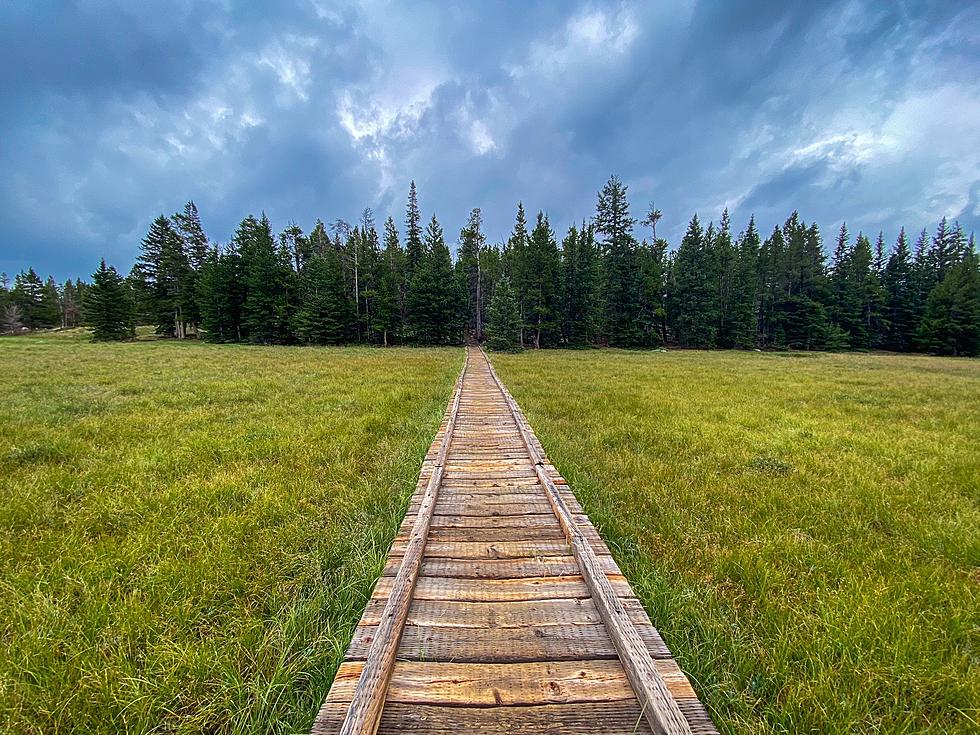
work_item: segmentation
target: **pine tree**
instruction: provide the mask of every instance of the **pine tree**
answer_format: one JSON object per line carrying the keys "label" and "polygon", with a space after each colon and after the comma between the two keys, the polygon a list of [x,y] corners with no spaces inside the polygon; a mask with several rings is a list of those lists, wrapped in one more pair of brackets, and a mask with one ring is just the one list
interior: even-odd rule
{"label": "pine tree", "polygon": [[295,304],[291,298],[294,287],[288,253],[277,247],[268,218],[263,214],[261,220],[257,220],[251,215],[244,220],[236,236],[238,248],[242,258],[243,278],[246,290],[243,308],[243,323],[247,330],[249,340],[256,343],[269,344],[288,342],[291,336],[290,329]]}
{"label": "pine tree", "polygon": [[718,315],[717,346],[730,349],[734,344],[733,301],[734,297],[737,254],[731,234],[730,216],[727,207],[723,212],[718,233],[713,242],[714,259],[717,264],[718,274]]}
{"label": "pine tree", "polygon": [[131,275],[131,280],[138,283],[137,294],[141,301],[138,305],[138,311],[146,316],[155,324],[158,333],[183,339],[186,335],[186,328],[196,308],[196,299],[193,271],[185,249],[185,242],[170,220],[161,214],[154,220],[141,244],[141,252]]}
{"label": "pine tree", "polygon": [[785,243],[782,230],[777,225],[769,237],[763,242],[758,259],[758,289],[760,305],[759,322],[759,342],[762,347],[786,346],[777,308],[782,298],[781,275],[784,269]]}
{"label": "pine tree", "polygon": [[783,225],[783,235],[785,247],[780,278],[781,295],[776,305],[778,328],[782,335],[782,343],[789,347],[800,349],[820,349],[827,343],[830,325],[825,305],[829,297],[823,250],[819,230],[815,224],[808,227],[795,210]]}
{"label": "pine tree", "polygon": [[564,310],[562,331],[565,343],[571,346],[582,346],[594,342],[598,331],[599,311],[598,295],[599,263],[592,225],[583,224],[582,228],[570,227],[562,245],[561,266],[562,300]]}
{"label": "pine tree", "polygon": [[760,248],[760,238],[752,215],[745,231],[739,237],[736,249],[736,256],[733,268],[730,314],[730,330],[732,347],[746,349],[754,347],[757,343],[758,321],[758,264]]}
{"label": "pine tree", "polygon": [[93,281],[86,295],[85,306],[89,322],[93,328],[93,339],[101,341],[116,341],[128,339],[133,336],[132,309],[131,297],[123,279],[112,266],[108,268],[103,258],[98,269],[93,276]]}
{"label": "pine tree", "polygon": [[527,303],[530,277],[527,260],[528,236],[525,211],[522,202],[518,202],[515,224],[510,237],[506,243],[502,257],[504,273],[509,279],[517,300],[521,323],[520,332],[520,342],[522,349],[525,344],[525,331],[527,327],[526,322],[528,318]]}
{"label": "pine tree", "polygon": [[332,247],[321,255],[315,255],[306,261],[299,282],[299,306],[295,315],[295,330],[300,340],[312,344],[341,344],[353,337],[353,327],[355,323],[354,300],[347,288],[340,251]]}
{"label": "pine tree", "polygon": [[79,326],[81,322],[81,300],[78,289],[75,284],[70,279],[65,281],[61,289],[59,299],[60,297],[61,324],[65,328],[73,328]]}
{"label": "pine tree", "polygon": [[980,259],[974,250],[970,250],[956,263],[947,265],[942,281],[936,285],[928,297],[924,317],[918,332],[918,341],[927,350],[940,354],[975,356],[980,354]]}
{"label": "pine tree", "polygon": [[559,295],[559,277],[560,259],[557,244],[546,215],[539,211],[536,222],[528,242],[526,257],[527,275],[527,300],[525,317],[536,349],[546,346],[553,346],[558,343],[561,321]]}
{"label": "pine tree", "polygon": [[885,298],[885,314],[887,326],[887,335],[884,345],[889,349],[900,351],[909,350],[912,346],[916,328],[915,299],[911,254],[904,228],[902,228],[895,246],[887,261],[883,271],[882,280]]}
{"label": "pine tree", "polygon": [[200,272],[208,256],[210,248],[209,241],[203,230],[198,210],[194,202],[190,201],[185,204],[183,212],[175,214],[171,217],[174,229],[180,237],[183,243],[182,252],[189,266],[183,273],[184,282],[182,286],[187,296],[183,300],[183,318],[194,325],[195,329],[200,326],[201,318],[199,306],[199,292],[198,281]]}
{"label": "pine tree", "polygon": [[407,297],[408,327],[415,343],[437,345],[458,343],[462,335],[463,304],[465,296],[459,289],[459,283],[454,272],[451,254],[445,242],[441,227],[434,214],[427,227],[423,244],[424,254],[413,273]]}
{"label": "pine tree", "polygon": [[479,342],[484,339],[484,324],[486,307],[484,290],[484,276],[481,265],[481,259],[486,247],[486,240],[482,230],[482,216],[480,208],[474,208],[471,212],[467,225],[460,231],[460,244],[458,254],[458,268],[462,276],[467,296],[467,328]]}
{"label": "pine tree", "polygon": [[198,280],[198,304],[206,339],[215,342],[239,342],[246,338],[247,330],[243,323],[243,316],[246,288],[240,247],[242,240],[240,230],[231,244],[224,248],[213,247],[201,268]]}
{"label": "pine tree", "polygon": [[692,219],[677,251],[672,271],[669,313],[674,336],[683,347],[713,348],[716,344],[719,318],[719,278],[717,256],[713,241],[715,237],[713,225],[704,231],[696,214]]}
{"label": "pine tree", "polygon": [[384,247],[379,266],[377,296],[373,319],[373,329],[382,336],[382,345],[387,346],[393,341],[399,341],[401,334],[405,292],[405,280],[406,256],[399,243],[398,233],[393,220],[389,215],[385,223]]}
{"label": "pine tree", "polygon": [[17,274],[11,292],[11,300],[18,308],[23,325],[32,330],[52,326],[49,322],[48,308],[45,303],[45,284],[31,266],[28,270]]}
{"label": "pine tree", "polygon": [[421,215],[418,203],[416,184],[411,180],[406,211],[406,274],[410,281],[423,257],[425,248],[422,240]]}
{"label": "pine tree", "polygon": [[516,298],[508,278],[504,275],[497,284],[489,310],[487,328],[487,345],[489,349],[496,351],[518,351],[522,349],[520,338],[521,323]]}
{"label": "pine tree", "polygon": [[637,259],[639,274],[641,312],[639,321],[640,335],[640,344],[644,346],[654,346],[666,341],[666,308],[665,299],[669,266],[667,256],[668,242],[659,238],[651,245],[644,242],[637,248]]}
{"label": "pine tree", "polygon": [[640,340],[639,322],[641,314],[640,292],[636,254],[636,241],[633,235],[634,219],[630,216],[626,187],[617,176],[611,176],[598,196],[595,230],[601,235],[600,248],[602,255],[602,280],[601,291],[603,332],[608,343],[613,346],[636,346]]}
{"label": "pine tree", "polygon": [[53,277],[49,277],[42,288],[41,295],[41,299],[37,313],[37,317],[40,325],[47,328],[60,326],[62,321],[61,314],[60,294],[58,286]]}

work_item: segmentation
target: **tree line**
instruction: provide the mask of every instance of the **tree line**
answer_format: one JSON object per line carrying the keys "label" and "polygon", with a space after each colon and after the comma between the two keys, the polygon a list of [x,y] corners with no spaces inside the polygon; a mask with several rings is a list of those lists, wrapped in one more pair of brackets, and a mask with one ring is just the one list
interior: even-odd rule
{"label": "tree line", "polygon": [[[5,328],[92,324],[99,339],[126,339],[136,323],[154,324],[158,333],[180,339],[195,335],[211,341],[271,344],[457,344],[470,337],[500,349],[601,346],[637,348],[670,345],[700,348],[882,349],[960,355],[980,354],[980,262],[973,237],[943,218],[931,236],[924,229],[912,243],[903,228],[890,248],[880,232],[874,242],[862,232],[853,239],[843,224],[828,258],[819,228],[795,212],[764,239],[752,217],[742,232],[733,232],[727,209],[716,224],[693,217],[676,249],[655,232],[662,214],[652,204],[640,223],[631,215],[626,186],[614,175],[599,192],[595,214],[558,237],[543,211],[530,220],[519,203],[512,232],[504,244],[487,243],[480,209],[473,209],[458,235],[455,259],[435,214],[424,225],[415,184],[410,185],[402,231],[389,216],[379,230],[369,208],[356,223],[316,221],[308,234],[293,222],[276,235],[267,217],[245,217],[227,244],[209,242],[193,201],[171,217],[159,216],[149,227],[134,268],[125,278],[103,262],[90,283],[42,281],[31,269],[17,276],[11,289],[5,278],[0,303]],[[650,239],[636,237],[640,224],[650,228]]]}

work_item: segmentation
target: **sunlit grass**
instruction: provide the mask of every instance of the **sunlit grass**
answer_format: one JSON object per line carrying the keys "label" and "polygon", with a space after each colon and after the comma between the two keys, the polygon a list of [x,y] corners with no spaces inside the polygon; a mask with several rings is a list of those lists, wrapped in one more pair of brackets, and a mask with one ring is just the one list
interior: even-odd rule
{"label": "sunlit grass", "polygon": [[602,531],[651,615],[723,731],[734,733],[867,732],[977,732],[980,527],[980,362],[910,356],[589,351],[494,355],[493,360],[555,462]]}
{"label": "sunlit grass", "polygon": [[394,535],[462,361],[461,350],[262,348],[157,342],[91,344],[77,334],[53,332],[41,336],[0,339],[0,731],[14,733],[93,732],[290,732],[309,729]]}

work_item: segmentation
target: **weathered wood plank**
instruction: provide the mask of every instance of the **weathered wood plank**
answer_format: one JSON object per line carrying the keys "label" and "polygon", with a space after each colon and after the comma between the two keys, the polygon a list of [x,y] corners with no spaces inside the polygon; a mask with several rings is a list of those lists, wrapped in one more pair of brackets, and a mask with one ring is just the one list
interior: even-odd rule
{"label": "weathered wood plank", "polygon": [[[397,733],[428,733],[432,735],[497,735],[503,733],[519,733],[523,735],[594,735],[598,732],[608,735],[645,735],[649,733],[636,701],[560,704],[525,707],[453,707],[391,703],[385,708],[378,731],[379,735],[391,735]],[[332,710],[342,710],[329,702],[321,712],[314,735],[324,735],[335,732],[338,714]]]}
{"label": "weathered wood plank", "polygon": [[[547,599],[586,598],[592,595],[581,576],[538,577],[507,579],[478,579],[420,576],[415,587],[413,600],[476,601],[495,602]],[[381,577],[372,594],[373,599],[387,600],[396,578]],[[609,581],[619,596],[632,596],[632,591],[624,577],[617,575]]]}
{"label": "weathered wood plank", "polygon": [[[547,557],[499,559],[424,559],[421,574],[428,576],[485,579],[579,575],[580,571],[574,557],[570,555]],[[610,573],[618,573],[619,569],[612,558],[608,556],[599,556],[603,569]],[[400,562],[400,557],[390,557],[384,571],[384,576],[393,576]]]}
{"label": "weathered wood plank", "polygon": [[[406,620],[406,625],[442,625],[446,626],[500,628],[528,626],[596,624],[601,622],[601,618],[591,598],[503,602],[453,601],[439,601],[417,600],[411,605]],[[377,625],[380,621],[385,601],[372,599],[368,602],[361,620],[364,624]],[[634,598],[625,598],[623,603],[631,619],[635,622],[648,620],[641,604]]]}
{"label": "weathered wood plank", "polygon": [[[510,628],[491,628],[447,626],[406,626],[399,649],[398,657],[403,660],[420,660],[474,662],[502,662],[618,658],[618,653],[609,638],[603,624],[585,625],[529,626]],[[356,630],[346,655],[346,660],[364,660],[371,642],[377,634],[377,626],[360,625]],[[659,634],[650,624],[637,626],[653,658],[670,659],[670,653]]]}
{"label": "weathered wood plank", "polygon": [[[493,706],[536,705],[581,702],[610,702],[636,699],[619,662],[606,660],[579,660],[575,661],[540,662],[505,664],[491,663],[397,662],[388,684],[387,702],[460,706]],[[328,698],[347,699],[349,688],[356,684],[363,665],[358,662],[345,662],[340,668]]]}

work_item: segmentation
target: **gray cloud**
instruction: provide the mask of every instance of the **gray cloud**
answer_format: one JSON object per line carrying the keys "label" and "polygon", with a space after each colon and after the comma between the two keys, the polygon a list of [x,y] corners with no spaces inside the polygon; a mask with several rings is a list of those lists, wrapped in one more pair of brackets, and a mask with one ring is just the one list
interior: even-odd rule
{"label": "gray cloud", "polygon": [[448,233],[457,233],[471,207],[483,207],[490,239],[506,238],[518,198],[530,209],[546,209],[558,230],[592,213],[596,191],[613,171],[627,180],[637,215],[651,199],[666,213],[661,229],[676,242],[693,212],[714,220],[727,205],[740,227],[754,211],[764,231],[796,209],[832,234],[840,222],[893,237],[902,224],[914,231],[946,214],[973,228],[980,219],[980,95],[974,87],[980,68],[980,11],[958,3],[789,2],[769,0],[741,3],[470,3],[447,9],[442,3],[334,2],[311,0],[266,4],[215,2],[91,3],[25,2],[0,7],[0,167],[0,269],[12,273],[31,264],[60,278],[91,273],[101,255],[128,269],[149,220],[195,198],[210,236],[226,241],[244,214],[265,210],[278,228],[293,219],[307,229],[316,217],[354,219],[364,205],[401,222],[408,181],[415,177],[425,213],[436,211]]}

